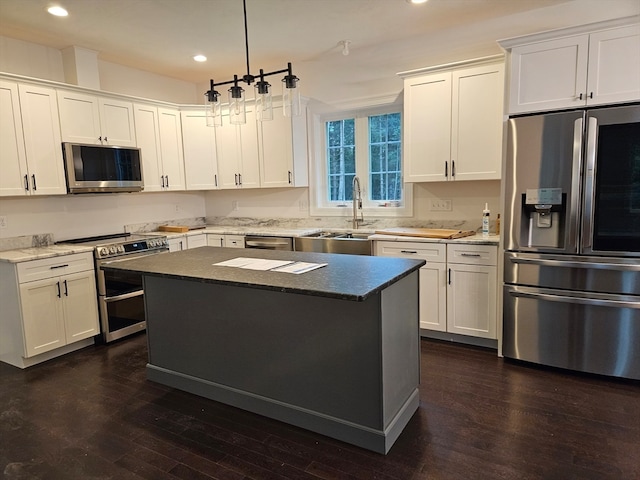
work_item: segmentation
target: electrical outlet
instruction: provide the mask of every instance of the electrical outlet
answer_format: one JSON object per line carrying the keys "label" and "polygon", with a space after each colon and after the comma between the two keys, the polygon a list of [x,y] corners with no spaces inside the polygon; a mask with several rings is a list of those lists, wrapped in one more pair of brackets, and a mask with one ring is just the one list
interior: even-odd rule
{"label": "electrical outlet", "polygon": [[0,216],[0,228],[5,229],[3,228],[7,228],[8,224],[7,223],[7,217],[5,216]]}
{"label": "electrical outlet", "polygon": [[449,199],[431,199],[430,208],[431,211],[451,211],[452,209],[452,201]]}
{"label": "electrical outlet", "polygon": [[233,211],[237,211],[239,208],[239,202],[237,201],[232,201],[232,209]]}
{"label": "electrical outlet", "polygon": [[308,210],[308,206],[306,201],[299,201],[299,210],[303,212]]}

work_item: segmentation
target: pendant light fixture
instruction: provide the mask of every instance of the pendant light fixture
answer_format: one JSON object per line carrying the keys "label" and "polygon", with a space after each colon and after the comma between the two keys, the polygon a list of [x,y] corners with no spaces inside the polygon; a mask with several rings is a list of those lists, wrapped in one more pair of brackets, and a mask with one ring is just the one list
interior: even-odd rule
{"label": "pendant light fixture", "polygon": [[265,77],[282,73],[287,73],[282,80],[283,90],[282,94],[283,106],[283,113],[286,117],[301,115],[301,102],[299,90],[297,86],[299,79],[292,72],[292,67],[290,62],[285,69],[265,73],[261,68],[257,77],[250,72],[247,21],[246,0],[243,0],[244,18],[245,46],[247,72],[242,78],[235,74],[233,80],[215,83],[213,79],[210,80],[210,88],[205,94],[206,116],[207,126],[222,126],[222,112],[219,92],[215,90],[215,86],[231,85],[228,91],[229,111],[229,120],[231,124],[242,124],[246,123],[245,91],[238,83],[243,82],[249,85],[255,82],[256,98],[256,116],[259,121],[273,120],[271,85],[266,81]]}

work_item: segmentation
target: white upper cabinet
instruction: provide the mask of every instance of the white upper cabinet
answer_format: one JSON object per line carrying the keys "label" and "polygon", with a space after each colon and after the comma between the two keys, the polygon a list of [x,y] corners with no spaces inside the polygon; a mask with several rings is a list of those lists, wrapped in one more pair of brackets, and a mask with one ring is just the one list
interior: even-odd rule
{"label": "white upper cabinet", "polygon": [[509,113],[514,114],[633,101],[640,99],[640,25],[631,25],[594,32],[549,39],[547,33],[541,38],[535,35],[523,38],[520,45],[517,39],[502,41],[502,46],[510,50]]}
{"label": "white upper cabinet", "polygon": [[184,168],[180,114],[177,109],[173,109],[144,104],[134,104],[135,127],[138,144],[141,151],[143,170],[144,191],[150,192],[157,191],[184,190]]}
{"label": "white upper cabinet", "polygon": [[404,83],[404,144],[405,182],[419,182],[499,179],[501,174],[504,67],[502,62],[492,62],[475,65],[469,61],[452,67],[434,67],[422,71],[427,73],[406,72]]}
{"label": "white upper cabinet", "polygon": [[640,25],[622,28],[608,30],[591,34],[589,40],[589,55],[587,81],[587,105],[594,105],[640,100]]}
{"label": "white upper cabinet", "polygon": [[55,89],[27,84],[19,84],[12,82],[0,81],[0,195],[42,195],[65,194],[66,190],[57,103]]}
{"label": "white upper cabinet", "polygon": [[133,103],[107,97],[100,97],[71,91],[57,90],[63,141],[76,143],[136,147],[136,142],[133,111]]}
{"label": "white upper cabinet", "polygon": [[230,125],[228,115],[223,115],[223,126],[215,128],[216,142],[216,152],[217,156],[220,187],[224,189],[249,188],[255,188],[260,187],[260,172],[259,167],[257,122],[253,110],[247,108],[246,123],[242,125]]}
{"label": "white upper cabinet", "polygon": [[304,108],[302,115],[294,117],[284,117],[282,106],[273,106],[273,119],[269,121],[258,122],[258,144],[260,160],[260,187],[281,187],[308,186],[307,147],[307,137],[306,116]]}
{"label": "white upper cabinet", "polygon": [[216,128],[206,126],[205,110],[201,109],[185,110],[181,111],[182,129],[182,136],[184,155],[186,190],[210,190],[219,188],[218,170],[216,152]]}

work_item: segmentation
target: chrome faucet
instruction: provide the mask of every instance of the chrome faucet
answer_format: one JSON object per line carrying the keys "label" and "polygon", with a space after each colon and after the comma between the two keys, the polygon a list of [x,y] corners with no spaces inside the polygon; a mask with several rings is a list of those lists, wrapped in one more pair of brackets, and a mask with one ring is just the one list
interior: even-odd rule
{"label": "chrome faucet", "polygon": [[[353,212],[353,228],[356,229],[358,228],[358,223],[363,223],[364,221],[362,209],[362,199],[360,182],[358,177],[354,175],[352,186]],[[357,218],[357,210],[360,210],[360,219]]]}

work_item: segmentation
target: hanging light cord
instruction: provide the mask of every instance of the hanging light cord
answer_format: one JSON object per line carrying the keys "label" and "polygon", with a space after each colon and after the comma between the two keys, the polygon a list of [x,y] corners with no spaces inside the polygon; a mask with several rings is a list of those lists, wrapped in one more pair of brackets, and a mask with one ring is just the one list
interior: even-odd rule
{"label": "hanging light cord", "polygon": [[[250,73],[249,54],[248,32],[246,0],[243,0],[244,25],[245,31],[245,44],[246,58],[247,74],[240,78],[235,78],[232,80],[216,83],[212,80],[210,80],[211,86],[211,91],[213,91],[215,86],[234,84],[236,87],[238,81],[242,81],[250,85],[255,80],[255,76]],[[288,88],[295,88],[295,85],[298,79],[292,72],[292,68],[291,63],[287,63],[287,68],[270,72],[260,74],[261,79],[264,77],[282,73],[288,73],[284,78]]]}

